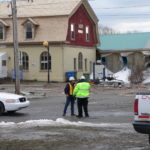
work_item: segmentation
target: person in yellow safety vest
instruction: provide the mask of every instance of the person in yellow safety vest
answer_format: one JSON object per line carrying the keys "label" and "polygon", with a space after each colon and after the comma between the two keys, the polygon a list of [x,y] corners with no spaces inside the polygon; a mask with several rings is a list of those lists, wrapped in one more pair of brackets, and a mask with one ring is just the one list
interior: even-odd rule
{"label": "person in yellow safety vest", "polygon": [[83,118],[83,114],[82,111],[83,113],[82,109],[83,111],[84,109],[85,117],[89,117],[88,110],[88,99],[90,95],[90,89],[91,87],[89,83],[87,82],[86,81],[84,76],[81,76],[79,83],[76,85],[74,90],[73,94],[77,99],[78,113],[77,117],[81,118],[82,116]]}
{"label": "person in yellow safety vest", "polygon": [[64,88],[64,92],[66,95],[66,101],[63,112],[63,116],[66,116],[67,109],[70,103],[71,103],[71,116],[72,116],[76,115],[74,113],[74,107],[75,97],[73,96],[73,92],[75,84],[75,78],[74,77],[70,77],[69,79],[69,83],[67,83],[65,89]]}

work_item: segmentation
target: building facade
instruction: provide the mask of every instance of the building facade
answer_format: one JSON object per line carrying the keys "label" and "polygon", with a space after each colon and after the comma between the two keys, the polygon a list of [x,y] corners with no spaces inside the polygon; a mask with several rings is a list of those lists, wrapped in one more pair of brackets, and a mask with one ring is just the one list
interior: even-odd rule
{"label": "building facade", "polygon": [[101,35],[101,46],[98,47],[99,50],[98,51],[101,56],[103,64],[111,71],[114,73],[115,73],[121,70],[125,67],[127,67],[132,70],[130,71],[141,70],[146,69],[150,67],[150,33],[148,32],[144,32],[146,33],[135,33],[117,34],[105,35]]}
{"label": "building facade", "polygon": [[[89,4],[86,0],[55,0],[55,2],[52,0],[34,0],[33,2],[23,1],[18,1],[17,3],[18,19],[17,17],[18,29],[19,50],[20,62],[20,69],[23,70],[23,80],[28,80],[47,81],[47,77],[48,65],[50,70],[50,81],[66,81],[65,73],[71,71],[77,71],[77,78],[84,73],[90,73],[92,70],[92,65],[96,60],[96,47],[99,43],[98,30],[98,20],[95,14]],[[9,16],[11,12],[10,8],[7,8],[8,2],[0,2],[0,52],[7,52],[8,59],[6,64],[8,69],[8,76],[11,77],[12,75],[12,70],[14,70],[14,61],[13,38],[13,29],[12,20]],[[48,41],[49,45],[49,56],[47,49],[41,44],[45,41]],[[49,66],[48,63],[48,57],[49,59]]]}

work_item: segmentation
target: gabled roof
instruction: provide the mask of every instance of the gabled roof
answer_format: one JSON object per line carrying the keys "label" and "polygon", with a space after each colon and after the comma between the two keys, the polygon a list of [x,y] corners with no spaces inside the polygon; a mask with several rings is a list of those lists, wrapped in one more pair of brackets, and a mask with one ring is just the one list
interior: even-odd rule
{"label": "gabled roof", "polygon": [[38,26],[39,25],[36,21],[31,18],[29,18],[25,20],[22,24],[23,25],[27,23],[28,21],[32,23],[33,25]]}
{"label": "gabled roof", "polygon": [[105,51],[108,50],[123,50],[140,49],[150,49],[150,32],[144,32],[142,33],[135,33],[119,34],[104,35],[100,35],[101,44],[98,48]]}
{"label": "gabled roof", "polygon": [[[95,17],[93,18],[98,20],[95,14],[88,3],[87,0],[33,0],[33,2],[28,2],[27,0],[25,1],[17,1],[17,16],[20,17],[34,17],[51,16],[62,16],[66,15],[68,16],[72,14],[81,4],[85,5],[85,7],[87,7],[90,14],[94,16]],[[8,4],[11,2],[0,2],[0,19],[2,15],[3,19],[4,18],[11,14],[11,10],[10,5],[8,8]]]}
{"label": "gabled roof", "polygon": [[[22,24],[26,23],[26,21],[30,21],[36,25],[40,24],[39,32],[37,32],[36,37],[37,38],[32,41],[35,42],[47,41],[52,42],[67,42],[66,39],[68,31],[68,25],[69,19],[77,10],[79,8],[83,5],[87,11],[89,15],[95,24],[97,33],[98,33],[98,19],[95,14],[88,2],[87,0],[33,0],[33,2],[29,2],[26,0],[23,1],[17,1],[17,15],[18,21],[21,25]],[[10,2],[6,1],[8,2],[0,2],[0,18],[7,20],[11,20],[7,18],[11,15],[11,9],[10,5],[8,8],[8,6]],[[23,36],[21,32],[20,34],[21,38]],[[99,41],[98,37],[96,37],[98,42],[100,42]],[[10,42],[12,42],[12,39],[9,39]],[[42,17],[43,21],[40,20]],[[25,39],[19,38],[23,40],[21,42]],[[51,17],[50,19],[47,17]],[[46,20],[46,25],[45,23]]]}
{"label": "gabled roof", "polygon": [[2,23],[5,27],[9,27],[9,26],[6,22],[1,19],[0,18],[0,23]]}
{"label": "gabled roof", "polygon": [[[27,0],[25,1],[17,1],[17,13],[18,17],[27,17],[44,16],[51,16],[66,15],[70,14],[74,8],[81,0],[33,0],[33,2],[28,2]],[[8,7],[9,2],[0,2],[0,12],[1,16],[2,14],[7,17],[10,13],[11,15],[11,10],[10,6]]]}

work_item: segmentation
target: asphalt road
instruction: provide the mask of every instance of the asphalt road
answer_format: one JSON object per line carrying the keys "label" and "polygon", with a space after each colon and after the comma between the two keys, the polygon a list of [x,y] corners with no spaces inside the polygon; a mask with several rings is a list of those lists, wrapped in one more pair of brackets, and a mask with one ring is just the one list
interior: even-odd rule
{"label": "asphalt road", "polygon": [[[58,87],[51,89],[47,90],[47,97],[42,98],[38,99],[31,99],[31,105],[27,108],[20,111],[15,114],[7,114],[7,113],[0,117],[0,150],[80,150],[147,150],[150,148],[148,142],[148,136],[136,133],[132,127],[133,117],[133,103],[135,94],[137,89],[118,89],[102,88],[96,86],[92,88],[92,92],[91,96],[89,100],[89,110],[90,118],[83,118],[79,119],[75,117],[70,117],[70,108],[68,108],[68,112],[66,117],[62,117],[62,113],[64,105],[65,100],[65,96],[63,93],[62,87]],[[38,124],[38,121],[42,119],[53,122],[48,125]],[[13,125],[3,126],[2,123],[5,124],[12,121]],[[34,120],[31,126],[31,122],[26,122],[30,120]]]}

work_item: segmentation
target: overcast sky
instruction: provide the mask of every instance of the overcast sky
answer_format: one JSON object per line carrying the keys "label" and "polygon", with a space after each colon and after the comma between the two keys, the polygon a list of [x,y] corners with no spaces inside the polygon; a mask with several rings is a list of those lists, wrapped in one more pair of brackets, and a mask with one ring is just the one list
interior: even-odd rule
{"label": "overcast sky", "polygon": [[[107,26],[121,32],[135,31],[144,32],[150,32],[150,0],[88,0],[95,12],[99,19],[99,24],[105,26]],[[5,0],[7,1],[9,0]]]}
{"label": "overcast sky", "polygon": [[150,0],[89,0],[90,3],[92,7],[97,15],[99,19],[99,23],[102,25],[110,27],[118,31],[122,32],[133,31],[135,30],[141,32],[150,32]]}

